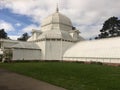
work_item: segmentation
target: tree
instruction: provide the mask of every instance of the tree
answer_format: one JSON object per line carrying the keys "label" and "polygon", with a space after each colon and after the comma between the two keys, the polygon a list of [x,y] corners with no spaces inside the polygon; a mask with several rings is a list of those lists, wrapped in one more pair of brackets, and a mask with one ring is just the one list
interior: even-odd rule
{"label": "tree", "polygon": [[8,39],[7,34],[4,29],[0,29],[0,38],[4,39]]}
{"label": "tree", "polygon": [[16,40],[23,41],[28,41],[26,40],[30,37],[28,33],[24,33],[23,35],[22,33],[22,36]]}
{"label": "tree", "polygon": [[120,20],[116,17],[112,16],[114,17],[111,17],[107,20],[105,21],[101,30],[99,31],[102,32],[98,35],[99,36],[94,38],[96,39],[107,38],[120,36]]}

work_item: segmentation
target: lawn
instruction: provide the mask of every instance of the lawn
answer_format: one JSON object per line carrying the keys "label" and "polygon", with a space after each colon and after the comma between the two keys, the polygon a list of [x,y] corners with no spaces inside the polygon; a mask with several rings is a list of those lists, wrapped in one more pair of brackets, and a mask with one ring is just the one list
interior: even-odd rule
{"label": "lawn", "polygon": [[12,71],[28,76],[44,81],[48,82],[55,85],[63,87],[69,90],[120,90],[120,67],[107,66],[103,65],[89,64],[71,63],[59,62],[29,62],[25,63],[0,63],[0,68],[5,68]]}

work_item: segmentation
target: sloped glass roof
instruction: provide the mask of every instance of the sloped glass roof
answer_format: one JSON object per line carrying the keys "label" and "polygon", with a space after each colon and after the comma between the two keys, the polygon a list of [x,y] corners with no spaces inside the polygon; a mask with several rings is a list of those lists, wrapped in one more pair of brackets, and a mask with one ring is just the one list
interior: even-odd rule
{"label": "sloped glass roof", "polygon": [[14,48],[18,48],[31,49],[40,49],[40,48],[37,44],[33,43],[25,42],[18,42],[20,43],[13,46],[11,47]]}
{"label": "sloped glass roof", "polygon": [[77,43],[65,52],[64,57],[96,57],[101,58],[99,57],[106,58],[120,58],[120,37],[117,37],[117,38],[101,39],[101,40],[85,41],[79,42]]}

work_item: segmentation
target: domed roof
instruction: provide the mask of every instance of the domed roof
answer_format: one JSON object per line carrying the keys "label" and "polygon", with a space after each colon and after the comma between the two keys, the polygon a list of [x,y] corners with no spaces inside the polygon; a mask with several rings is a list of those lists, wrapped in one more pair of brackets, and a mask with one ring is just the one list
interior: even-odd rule
{"label": "domed roof", "polygon": [[70,26],[72,26],[71,20],[69,18],[62,14],[58,12],[56,12],[46,18],[42,21],[42,27],[49,24],[54,23],[58,23],[56,24],[60,23],[58,24],[64,24]]}
{"label": "domed roof", "polygon": [[33,36],[32,34],[32,37],[27,40],[30,41],[40,40],[47,39],[62,39],[68,41],[78,41],[78,39],[81,40],[84,38],[81,38],[77,32],[79,30],[73,29],[73,26],[70,19],[64,15],[58,12],[60,11],[57,9],[56,12],[44,19],[41,25],[41,32],[36,33],[35,32]]}
{"label": "domed roof", "polygon": [[41,29],[42,31],[46,31],[56,29],[69,30],[73,29],[72,28],[72,24],[70,19],[64,15],[60,13],[57,11],[56,12],[44,19],[41,24]]}

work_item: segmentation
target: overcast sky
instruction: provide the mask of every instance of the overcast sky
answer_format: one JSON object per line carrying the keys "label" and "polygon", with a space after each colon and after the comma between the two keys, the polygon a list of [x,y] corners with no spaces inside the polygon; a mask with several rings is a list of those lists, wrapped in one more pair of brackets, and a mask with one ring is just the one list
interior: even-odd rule
{"label": "overcast sky", "polygon": [[120,18],[120,0],[0,0],[0,29],[3,28],[5,29],[9,36],[13,39],[17,38],[18,37],[25,32],[31,32],[32,29],[36,29],[40,30],[40,26],[43,19],[49,15],[55,12],[56,8],[56,3],[58,3],[60,11],[63,14],[70,18],[73,24],[76,28],[80,30],[81,34],[80,35],[87,39],[95,37],[99,32],[99,31],[102,27],[102,25],[106,19],[107,20],[110,17],[115,16],[119,18]]}

